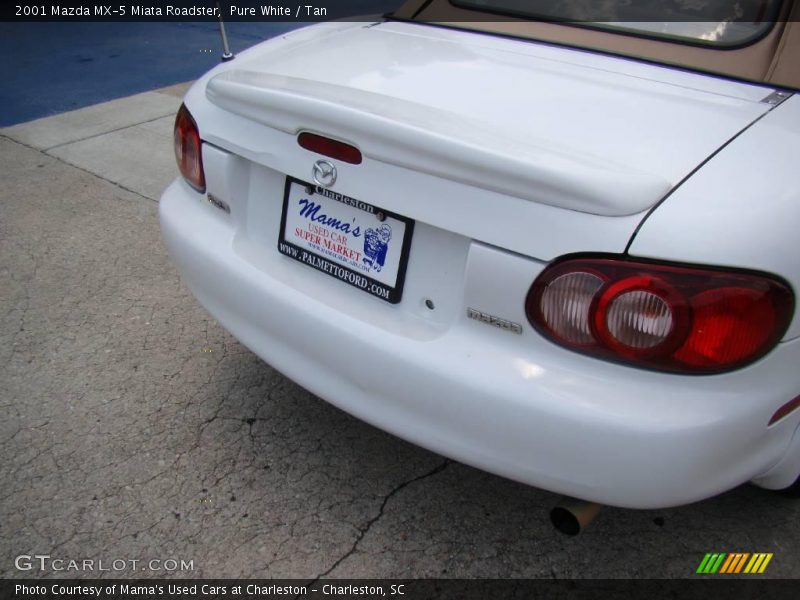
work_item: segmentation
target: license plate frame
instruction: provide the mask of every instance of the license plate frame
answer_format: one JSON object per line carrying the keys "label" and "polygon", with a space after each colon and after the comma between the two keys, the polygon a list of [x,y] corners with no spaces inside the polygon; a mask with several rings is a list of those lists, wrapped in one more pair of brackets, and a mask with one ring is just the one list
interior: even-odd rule
{"label": "license plate frame", "polygon": [[285,186],[277,250],[282,254],[389,303],[396,304],[401,301],[414,226],[414,220],[320,186],[287,175]]}

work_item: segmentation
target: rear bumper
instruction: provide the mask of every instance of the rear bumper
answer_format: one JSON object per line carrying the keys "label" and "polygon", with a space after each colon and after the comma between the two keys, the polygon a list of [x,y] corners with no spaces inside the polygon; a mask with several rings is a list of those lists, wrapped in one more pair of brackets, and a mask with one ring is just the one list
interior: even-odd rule
{"label": "rear bumper", "polygon": [[758,364],[723,376],[685,377],[642,371],[599,361],[563,350],[542,339],[524,323],[523,336],[515,335],[465,318],[466,309],[493,285],[492,279],[525,277],[524,288],[543,265],[475,242],[469,245],[464,277],[464,302],[455,319],[428,335],[399,331],[391,325],[391,307],[371,297],[364,300],[381,312],[381,317],[364,321],[327,298],[308,294],[304,279],[327,286],[337,282],[279,255],[276,248],[260,263],[242,252],[243,225],[208,204],[180,180],[165,191],[159,206],[163,235],[175,263],[193,293],[220,323],[260,357],[312,392],[361,419],[423,447],[490,472],[559,493],[616,506],[651,508],[679,505],[706,498],[768,473],[774,480],[773,466],[797,462],[783,460],[800,417],[795,413],[769,428],[766,424],[775,410],[798,393],[796,365],[800,363],[800,341],[784,343]]}

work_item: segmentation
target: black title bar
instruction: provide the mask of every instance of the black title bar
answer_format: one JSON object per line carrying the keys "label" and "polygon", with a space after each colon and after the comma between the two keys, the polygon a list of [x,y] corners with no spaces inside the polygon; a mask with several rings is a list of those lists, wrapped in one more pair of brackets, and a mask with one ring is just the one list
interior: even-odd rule
{"label": "black title bar", "polygon": [[631,600],[636,598],[689,600],[722,597],[754,600],[796,598],[797,580],[769,580],[758,578],[731,578],[707,577],[681,580],[493,580],[489,579],[469,580],[458,579],[354,580],[272,580],[102,579],[98,580],[76,579],[0,580],[0,598],[7,600],[181,600],[270,600],[297,599],[376,600],[380,599],[409,600],[445,599],[472,600],[499,599],[506,600],[555,599],[584,600],[592,598],[607,600]]}
{"label": "black title bar", "polygon": [[46,22],[193,21],[214,21],[221,17],[226,21],[305,22],[314,22],[379,15],[396,10],[404,0],[249,0],[216,2],[204,0],[145,0],[138,2],[122,2],[115,0],[84,2],[73,0],[62,2],[27,0],[17,0],[0,6],[0,20],[7,22]]}
{"label": "black title bar", "polygon": [[[235,1],[185,0],[146,0],[131,2],[117,0],[95,1],[70,0],[60,1],[15,0],[11,3],[0,5],[0,21],[10,22],[147,21],[212,21],[222,17],[224,21],[313,22],[339,19],[352,20],[390,14],[405,4],[405,0],[239,0]],[[710,22],[728,25],[745,24],[754,25],[796,19],[799,12],[788,14],[784,0],[714,0],[688,3],[684,0],[533,0],[524,3],[517,0],[441,0],[432,4],[425,3],[418,5],[418,19],[451,22],[533,20],[578,23],[607,22]]]}

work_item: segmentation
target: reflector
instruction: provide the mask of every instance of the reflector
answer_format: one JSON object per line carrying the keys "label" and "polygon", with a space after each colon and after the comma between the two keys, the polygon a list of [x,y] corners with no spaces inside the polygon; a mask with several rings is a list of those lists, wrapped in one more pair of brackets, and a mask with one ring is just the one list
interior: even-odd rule
{"label": "reflector", "polygon": [[774,413],[769,422],[768,425],[772,425],[772,424],[777,422],[792,412],[800,407],[800,396],[798,396],[781,407]]}

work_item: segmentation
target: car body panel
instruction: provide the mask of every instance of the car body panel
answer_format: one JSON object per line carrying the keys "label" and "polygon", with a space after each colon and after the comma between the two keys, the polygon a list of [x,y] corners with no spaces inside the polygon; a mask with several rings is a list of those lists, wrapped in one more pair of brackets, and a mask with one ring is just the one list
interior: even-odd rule
{"label": "car body panel", "polygon": [[[299,30],[250,50],[202,77],[184,99],[199,126],[207,190],[200,194],[180,179],[167,189],[159,206],[164,239],[189,288],[220,323],[263,359],[316,394],[364,420],[433,451],[510,478],[572,496],[620,506],[650,508],[694,502],[753,479],[769,487],[797,476],[791,446],[800,410],[770,425],[771,416],[800,392],[797,370],[800,352],[796,319],[784,341],[756,363],[725,374],[692,376],[653,372],[611,363],[569,351],[540,336],[529,324],[524,301],[533,280],[555,259],[574,253],[606,253],[773,272],[798,289],[797,259],[786,249],[797,222],[797,99],[768,103],[772,88],[564,48],[403,23],[328,23]],[[297,134],[303,131],[325,134],[358,147],[365,158],[358,166],[333,159],[339,175],[331,190],[415,220],[402,300],[392,305],[281,254],[278,247],[287,177],[309,182],[320,155],[298,146]],[[533,150],[516,151],[528,139]],[[491,327],[492,318],[511,327]]]}
{"label": "car body panel", "polygon": [[[762,270],[781,276],[788,281],[797,296],[800,286],[800,250],[788,241],[796,239],[800,225],[800,191],[797,177],[798,157],[800,150],[800,97],[792,96],[741,135],[679,188],[642,224],[629,249],[631,255],[675,261]],[[795,317],[783,339],[790,339],[800,336],[800,319]]]}
{"label": "car body panel", "polygon": [[[221,324],[269,364],[335,405],[402,438],[471,465],[556,492],[618,506],[648,508],[685,504],[719,493],[768,471],[783,458],[798,420],[795,416],[768,428],[769,416],[796,391],[791,376],[800,357],[800,341],[781,344],[770,359],[731,374],[709,377],[691,377],[649,372],[595,360],[557,347],[525,325],[521,336],[466,318],[466,306],[484,307],[513,321],[525,321],[519,298],[545,264],[471,241],[454,305],[441,308],[448,319],[425,318],[425,307],[409,301],[418,314],[409,314],[346,285],[331,286],[332,278],[273,253],[262,253],[256,260],[230,217],[202,200],[181,180],[167,189],[160,206],[163,233],[172,256],[193,293]],[[426,279],[436,278],[439,265],[419,263],[408,269],[427,269]],[[775,380],[767,389],[760,384],[764,377]],[[375,308],[365,313],[362,302]]]}
{"label": "car body panel", "polygon": [[783,458],[771,469],[762,475],[754,478],[753,483],[766,489],[782,490],[792,486],[797,479],[797,473],[800,473],[800,425],[794,433],[789,447],[784,454]]}
{"label": "car body panel", "polygon": [[606,216],[635,215],[651,207],[703,160],[771,107],[761,101],[771,90],[744,85],[692,86],[689,76],[679,82],[667,68],[661,81],[657,69],[643,77],[612,63],[628,61],[564,51],[557,60],[535,47],[498,39],[469,44],[473,35],[402,23],[383,23],[329,35],[286,53],[253,57],[214,76],[205,87],[208,98],[221,108],[290,134],[308,130],[351,141],[373,160],[552,206]]}

